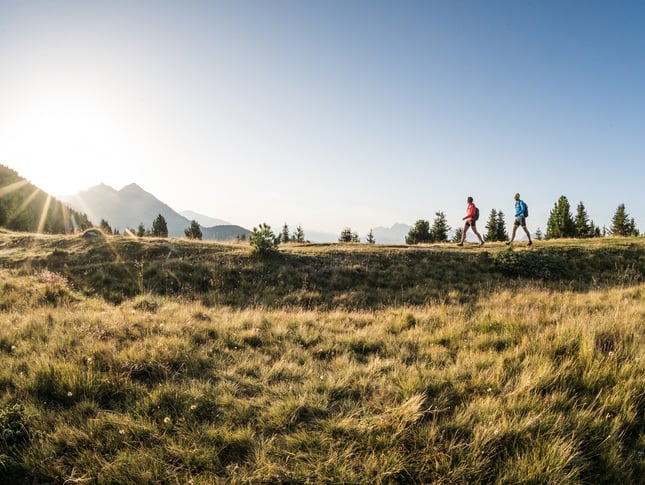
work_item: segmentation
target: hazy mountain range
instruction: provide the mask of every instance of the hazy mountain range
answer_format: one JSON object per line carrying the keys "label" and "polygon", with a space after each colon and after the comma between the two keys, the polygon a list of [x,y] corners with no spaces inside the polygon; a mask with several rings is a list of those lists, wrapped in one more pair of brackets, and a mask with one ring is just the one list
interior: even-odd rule
{"label": "hazy mountain range", "polygon": [[102,219],[106,220],[114,230],[118,229],[122,234],[125,229],[136,229],[141,222],[146,228],[150,228],[155,218],[160,214],[165,218],[168,228],[169,237],[185,237],[184,232],[194,218],[200,224],[204,240],[232,240],[240,236],[246,237],[251,233],[248,229],[216,219],[190,212],[188,217],[179,213],[134,183],[124,187],[118,191],[111,187],[104,184],[97,185],[74,195],[62,197],[62,200],[78,211],[84,212],[95,224],[99,224]]}
{"label": "hazy mountain range", "polygon": [[[122,232],[126,229],[136,229],[141,222],[146,228],[150,228],[155,218],[161,214],[166,221],[170,237],[184,237],[184,231],[194,219],[199,223],[205,240],[231,240],[241,236],[248,236],[251,232],[244,227],[219,219],[189,210],[178,212],[133,182],[118,191],[104,183],[72,195],[60,198],[73,208],[86,214],[95,224],[99,224],[102,219],[106,220],[112,228]],[[398,223],[390,227],[374,227],[373,232],[377,244],[403,244],[411,226]],[[305,228],[305,239],[314,242],[337,242],[339,235]],[[361,240],[365,242],[366,234],[360,234]],[[282,228],[274,228],[274,232],[279,232]]]}
{"label": "hazy mountain range", "polygon": [[187,210],[179,212],[179,214],[188,219],[197,221],[201,226],[208,227],[227,225],[232,225],[231,223],[223,220],[214,218],[209,216],[192,211]]}
{"label": "hazy mountain range", "polygon": [[[130,184],[117,191],[104,183],[74,194],[53,199],[48,205],[50,214],[43,218],[43,208],[48,195],[29,182],[12,169],[0,163],[0,227],[23,231],[68,232],[73,229],[78,230],[93,224],[98,225],[105,219],[113,230],[117,230],[122,234],[127,228],[136,231],[140,224],[149,230],[157,216],[161,214],[167,222],[169,237],[185,237],[184,232],[194,219],[199,223],[202,231],[203,239],[226,241],[248,236],[251,232],[244,227],[216,218],[189,210],[178,212],[135,183]],[[372,230],[376,242],[382,244],[403,244],[412,226],[397,223],[390,227],[376,227]],[[318,231],[304,227],[306,241],[325,243],[337,242],[340,233],[336,234]],[[73,212],[65,212],[71,217],[64,221],[58,215],[65,213],[59,208],[61,201],[71,208]],[[365,242],[367,234],[359,234],[360,239]],[[283,227],[275,227],[274,231],[277,235]],[[295,231],[295,227],[290,227],[291,232]]]}

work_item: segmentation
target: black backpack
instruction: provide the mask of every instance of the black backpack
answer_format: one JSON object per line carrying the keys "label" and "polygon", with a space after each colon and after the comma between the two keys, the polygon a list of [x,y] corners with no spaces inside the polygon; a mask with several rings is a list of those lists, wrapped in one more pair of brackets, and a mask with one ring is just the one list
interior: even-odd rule
{"label": "black backpack", "polygon": [[476,221],[479,219],[480,211],[479,213],[479,209],[480,208],[476,207],[474,216],[474,220]]}
{"label": "black backpack", "polygon": [[525,208],[524,213],[524,217],[528,217],[529,215],[528,206],[524,201]]}

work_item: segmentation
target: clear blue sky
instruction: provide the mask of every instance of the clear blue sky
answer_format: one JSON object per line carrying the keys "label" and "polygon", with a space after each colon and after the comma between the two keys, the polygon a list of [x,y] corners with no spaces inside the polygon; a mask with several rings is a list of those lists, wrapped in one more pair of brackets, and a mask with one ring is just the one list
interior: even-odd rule
{"label": "clear blue sky", "polygon": [[336,234],[347,225],[364,237],[371,227],[433,219],[436,211],[445,211],[452,228],[460,227],[467,196],[472,195],[486,217],[491,208],[504,210],[510,225],[514,193],[519,191],[530,207],[529,229],[545,228],[549,212],[560,195],[567,195],[573,209],[582,200],[595,224],[607,225],[620,202],[645,231],[645,81],[645,1],[403,1],[321,0],[138,2],[0,1],[0,160],[54,195],[67,195],[103,182],[118,189],[134,181],[177,210],[192,210],[248,227],[267,221],[278,231],[283,223]]}

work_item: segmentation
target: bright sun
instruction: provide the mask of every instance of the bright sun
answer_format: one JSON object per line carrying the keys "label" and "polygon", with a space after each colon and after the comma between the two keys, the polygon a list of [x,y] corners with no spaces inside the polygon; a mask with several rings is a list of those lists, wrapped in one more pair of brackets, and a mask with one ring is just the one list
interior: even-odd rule
{"label": "bright sun", "polygon": [[115,150],[123,145],[123,129],[118,129],[114,106],[107,97],[78,85],[68,85],[53,82],[47,85],[38,84],[37,89],[27,90],[34,94],[27,99],[23,98],[21,109],[15,111],[17,115],[13,122],[13,136],[12,145],[19,148],[20,153],[13,153],[12,157],[23,162],[27,168],[20,173],[42,189],[52,195],[66,195],[74,193],[98,182],[104,172],[109,172]]}

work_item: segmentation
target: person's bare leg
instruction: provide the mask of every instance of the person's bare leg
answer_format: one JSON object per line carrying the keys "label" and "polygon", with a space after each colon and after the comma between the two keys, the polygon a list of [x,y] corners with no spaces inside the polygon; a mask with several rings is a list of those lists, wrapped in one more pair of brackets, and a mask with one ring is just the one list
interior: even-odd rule
{"label": "person's bare leg", "polygon": [[480,242],[480,246],[481,246],[485,243],[484,242],[480,234],[475,227],[472,227],[474,233],[475,233],[478,238]]}
{"label": "person's bare leg", "polygon": [[529,245],[532,245],[532,242],[530,234],[526,226],[523,226],[524,231],[528,237]]}
{"label": "person's bare leg", "polygon": [[510,241],[507,242],[507,244],[509,244],[513,242],[515,238],[517,227],[515,224],[513,227],[511,238]]}
{"label": "person's bare leg", "polygon": [[464,241],[466,237],[466,233],[469,226],[467,223],[463,225],[465,226],[464,227],[462,231],[461,241],[457,244],[460,246],[463,246]]}

